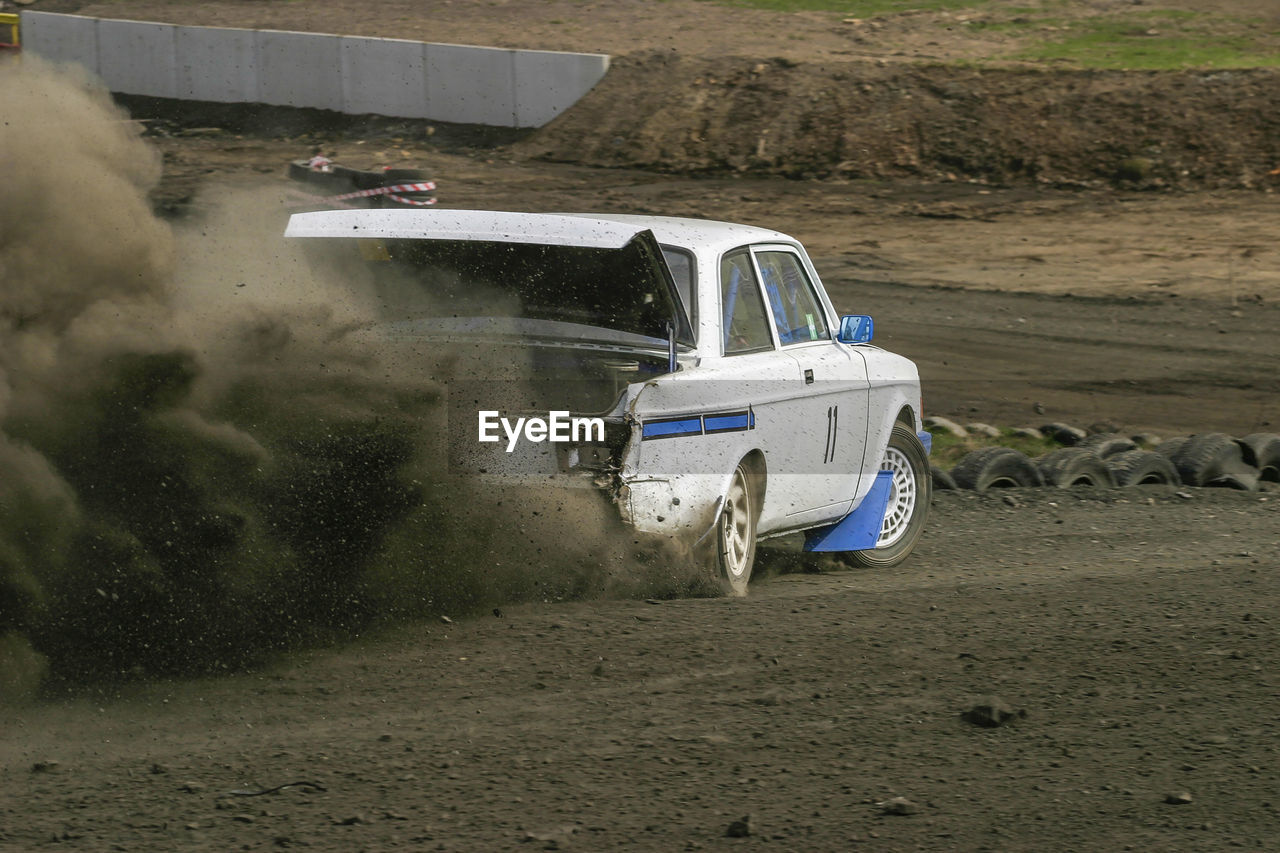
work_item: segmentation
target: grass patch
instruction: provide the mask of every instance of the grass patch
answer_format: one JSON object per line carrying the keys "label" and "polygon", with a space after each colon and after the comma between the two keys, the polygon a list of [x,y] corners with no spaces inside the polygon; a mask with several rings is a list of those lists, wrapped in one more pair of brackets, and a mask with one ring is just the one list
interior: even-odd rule
{"label": "grass patch", "polygon": [[[1026,26],[1063,26],[1062,33],[1012,54],[1011,59],[1064,62],[1085,68],[1151,70],[1174,70],[1188,68],[1237,68],[1280,66],[1280,54],[1275,45],[1278,33],[1251,21],[1216,19],[1212,21],[1194,12],[1162,11],[1103,18],[1087,19],[1070,23],[1042,20],[1030,23]],[[1228,23],[1230,32],[1222,31]]]}
{"label": "grass patch", "polygon": [[867,17],[897,13],[909,10],[938,11],[961,9],[977,9],[988,5],[982,0],[718,0],[724,5],[741,6],[783,12],[825,11],[838,13],[851,17]]}
{"label": "grass patch", "polygon": [[1047,0],[1038,6],[1001,7],[986,0],[707,0],[721,5],[754,8],[783,13],[826,12],[857,18],[893,15],[911,10],[931,12],[962,11],[983,14],[964,22],[973,33],[983,31],[1011,36],[1012,43],[1004,55],[958,61],[960,65],[985,65],[1010,60],[1066,64],[1081,68],[1121,70],[1227,69],[1280,66],[1280,30],[1262,19],[1234,18],[1188,10],[1128,10],[1075,17],[1065,11],[1080,8],[1069,3]]}

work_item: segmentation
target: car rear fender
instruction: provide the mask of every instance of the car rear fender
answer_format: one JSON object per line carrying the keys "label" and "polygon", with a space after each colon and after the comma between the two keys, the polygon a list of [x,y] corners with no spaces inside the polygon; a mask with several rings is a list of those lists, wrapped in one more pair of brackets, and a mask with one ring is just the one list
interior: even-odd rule
{"label": "car rear fender", "polygon": [[[752,443],[752,429],[719,431],[706,428],[700,409],[710,412],[736,408],[732,401],[723,406],[694,402],[689,394],[691,383],[680,383],[684,389],[673,389],[672,377],[664,377],[629,387],[625,418],[632,432],[621,457],[616,500],[623,520],[642,532],[680,535],[700,542],[714,525],[738,462],[748,456],[764,456]],[[656,423],[674,430],[670,435],[657,435]],[[748,405],[742,415],[749,427],[752,418]]]}

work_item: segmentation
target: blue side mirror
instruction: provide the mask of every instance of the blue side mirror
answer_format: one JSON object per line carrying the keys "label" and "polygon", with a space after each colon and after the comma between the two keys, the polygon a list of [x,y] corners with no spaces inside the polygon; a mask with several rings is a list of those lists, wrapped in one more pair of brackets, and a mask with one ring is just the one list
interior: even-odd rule
{"label": "blue side mirror", "polygon": [[868,315],[842,315],[837,341],[847,344],[858,344],[870,342],[873,337],[874,325],[872,317]]}

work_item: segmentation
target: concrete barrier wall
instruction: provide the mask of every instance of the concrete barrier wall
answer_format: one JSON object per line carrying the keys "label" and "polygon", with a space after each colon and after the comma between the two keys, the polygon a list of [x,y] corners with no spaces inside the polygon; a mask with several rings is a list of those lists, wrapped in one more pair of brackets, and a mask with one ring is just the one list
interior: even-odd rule
{"label": "concrete barrier wall", "polygon": [[577,101],[603,77],[610,61],[607,55],[505,49],[295,32],[183,26],[23,11],[21,24],[24,49],[56,62],[77,62],[97,74],[112,91],[128,94],[234,103],[247,102],[509,127],[541,127]]}
{"label": "concrete barrier wall", "polygon": [[512,77],[515,85],[514,98],[516,114],[515,127],[538,127],[544,125],[582,97],[598,83],[607,69],[609,57],[595,54],[577,54],[527,50],[513,51],[512,64]]}
{"label": "concrete barrier wall", "polygon": [[428,86],[428,103],[441,120],[461,123],[496,124],[487,119],[493,116],[511,116],[507,123],[515,127],[514,83],[512,65],[513,51],[491,48],[472,48],[457,45],[429,44],[426,48],[426,70]]}
{"label": "concrete barrier wall", "polygon": [[21,15],[20,30],[25,49],[55,61],[79,63],[94,72],[98,71],[97,26],[96,19],[78,16],[24,11]]}
{"label": "concrete barrier wall", "polygon": [[[112,89],[138,94],[170,98],[176,97],[175,52],[175,28],[163,25],[107,20],[102,20],[97,25],[98,59],[97,73],[105,79],[113,81]],[[153,74],[151,69],[162,69],[162,73]]]}
{"label": "concrete barrier wall", "polygon": [[[343,106],[344,111],[356,114],[369,113],[392,116],[411,116],[423,112],[430,113],[427,90],[425,44],[419,42],[385,39],[372,39],[344,37],[339,44]],[[437,116],[425,115],[438,120],[444,120]]]}
{"label": "concrete barrier wall", "polygon": [[339,52],[340,36],[265,30],[256,32],[258,95],[257,101],[268,104],[300,106],[342,111],[342,72]]}
{"label": "concrete barrier wall", "polygon": [[244,30],[175,26],[175,54],[176,98],[231,103],[258,101],[258,89],[256,33],[250,30]]}

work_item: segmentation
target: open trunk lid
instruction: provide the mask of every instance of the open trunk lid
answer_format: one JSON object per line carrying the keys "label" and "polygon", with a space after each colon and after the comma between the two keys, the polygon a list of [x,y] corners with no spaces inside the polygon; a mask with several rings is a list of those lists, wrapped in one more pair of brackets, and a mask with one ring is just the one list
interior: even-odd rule
{"label": "open trunk lid", "polygon": [[618,333],[664,347],[672,331],[677,344],[694,345],[691,319],[652,231],[634,224],[573,215],[457,210],[382,210],[325,211],[294,214],[284,234],[289,238],[315,238],[326,247],[324,265],[358,263],[372,272],[386,303],[388,319],[501,317],[519,321],[522,328],[545,323],[548,334],[564,324],[606,330],[615,343]]}

